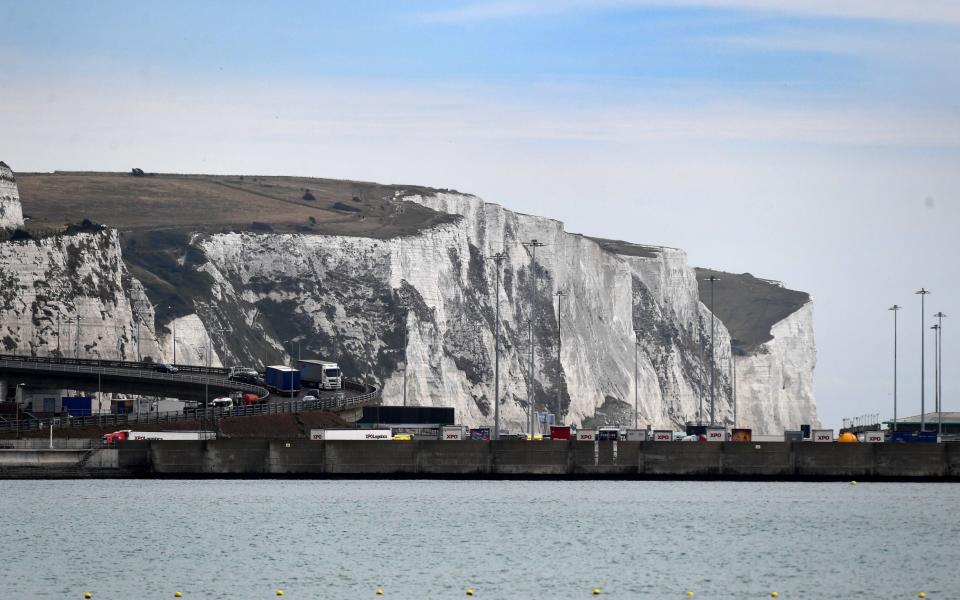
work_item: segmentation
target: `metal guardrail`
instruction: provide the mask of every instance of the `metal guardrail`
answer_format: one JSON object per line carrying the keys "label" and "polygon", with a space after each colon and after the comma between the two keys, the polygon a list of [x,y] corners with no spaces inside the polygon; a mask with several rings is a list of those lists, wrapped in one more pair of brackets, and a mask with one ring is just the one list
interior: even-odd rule
{"label": "metal guardrail", "polygon": [[[41,356],[31,357],[9,354],[0,354],[0,360],[11,360],[38,363],[97,367],[104,368],[111,367],[118,368],[151,370],[159,363],[153,362],[143,362],[106,359],[86,359],[63,357]],[[207,373],[211,374],[228,375],[231,369],[225,368],[175,364],[174,366],[182,372]]]}
{"label": "metal guardrail", "polygon": [[79,373],[94,375],[111,375],[144,381],[210,384],[243,392],[256,393],[262,400],[270,395],[265,387],[233,381],[222,376],[212,377],[215,373],[211,371],[202,374],[184,373],[168,373],[156,371],[152,368],[143,368],[150,363],[125,363],[126,366],[120,367],[88,363],[107,363],[111,361],[76,361],[64,358],[63,362],[40,358],[28,358],[20,357],[12,358],[8,355],[0,355],[0,368],[6,368],[66,374]]}
{"label": "metal guardrail", "polygon": [[70,439],[54,438],[51,447],[51,441],[43,438],[37,439],[4,439],[0,440],[0,450],[17,450],[24,449],[28,450],[41,449],[58,449],[81,450],[100,448],[102,441],[94,439]]}

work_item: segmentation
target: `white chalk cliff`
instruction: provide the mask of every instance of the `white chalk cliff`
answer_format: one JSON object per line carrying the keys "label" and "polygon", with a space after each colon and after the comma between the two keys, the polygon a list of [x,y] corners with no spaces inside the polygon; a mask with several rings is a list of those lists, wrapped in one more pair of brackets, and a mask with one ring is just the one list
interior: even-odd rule
{"label": "white chalk cliff", "polygon": [[[409,405],[455,406],[459,421],[471,426],[492,424],[494,410],[494,331],[500,325],[500,402],[504,429],[522,430],[531,382],[536,411],[560,412],[565,423],[608,422],[632,426],[635,396],[640,427],[675,428],[697,419],[701,404],[709,420],[710,376],[710,312],[700,299],[697,278],[680,249],[611,244],[567,232],[557,220],[515,213],[470,195],[439,192],[396,197],[395,202],[414,202],[461,218],[414,234],[384,239],[308,234],[242,233],[196,234],[190,242],[206,259],[194,268],[209,276],[210,292],[196,302],[196,312],[156,326],[153,306],[122,260],[117,233],[111,230],[0,244],[0,341],[10,353],[59,354],[136,359],[138,322],[140,355],[171,362],[175,327],[178,363],[203,364],[210,347],[212,364],[273,364],[295,354],[339,360],[347,375],[382,385],[385,404],[401,404],[405,370]],[[811,304],[773,325],[771,339],[743,356],[731,352],[731,337],[721,320],[716,322],[716,421],[733,424],[733,368],[736,372],[738,425],[766,434],[817,421],[812,381],[815,358]],[[535,239],[545,244],[536,251],[537,286],[531,307],[531,253],[522,243]],[[489,257],[501,251],[500,322],[496,323],[495,263]],[[527,323],[533,319],[534,378],[529,382]],[[7,213],[21,219],[19,205],[5,200]],[[558,317],[556,292],[564,292]]]}

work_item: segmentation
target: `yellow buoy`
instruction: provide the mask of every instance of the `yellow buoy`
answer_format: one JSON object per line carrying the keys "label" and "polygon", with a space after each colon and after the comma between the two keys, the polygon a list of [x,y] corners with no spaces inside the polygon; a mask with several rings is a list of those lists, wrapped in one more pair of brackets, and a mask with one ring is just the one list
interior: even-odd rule
{"label": "yellow buoy", "polygon": [[474,592],[472,588],[467,588],[466,591],[466,595],[469,596],[473,596],[474,594]]}
{"label": "yellow buoy", "polygon": [[375,593],[377,594],[375,595],[384,595],[384,592],[382,588],[377,588]]}
{"label": "yellow buoy", "polygon": [[853,479],[850,483],[850,485],[855,485],[858,483],[854,480]]}
{"label": "yellow buoy", "polygon": [[182,593],[179,591],[175,591],[174,596],[174,597],[178,598],[182,597]]}
{"label": "yellow buoy", "polygon": [[284,596],[284,592],[282,589],[278,589],[276,592],[276,596],[281,597],[279,596]]}
{"label": "yellow buoy", "polygon": [[925,592],[922,591],[918,593],[918,597],[921,598],[925,598],[926,596]]}
{"label": "yellow buoy", "polygon": [[601,593],[601,592],[600,588],[593,588],[592,593],[594,595],[600,595]]}
{"label": "yellow buoy", "polygon": [[692,591],[687,591],[686,593],[687,597],[692,597],[696,594]]}
{"label": "yellow buoy", "polygon": [[778,592],[774,591],[773,590],[770,594],[770,595],[772,598],[776,598],[779,596]]}
{"label": "yellow buoy", "polygon": [[83,596],[84,598],[89,600],[90,599],[92,598],[92,593],[88,592],[85,592]]}

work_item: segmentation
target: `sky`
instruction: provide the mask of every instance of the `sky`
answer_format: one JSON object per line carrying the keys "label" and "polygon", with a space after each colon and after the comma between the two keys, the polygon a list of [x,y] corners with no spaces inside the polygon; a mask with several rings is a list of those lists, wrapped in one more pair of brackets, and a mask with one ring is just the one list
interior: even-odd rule
{"label": "sky", "polygon": [[[892,417],[893,304],[900,304],[900,415],[920,413],[921,286],[928,289],[926,327],[938,310],[960,319],[957,227],[960,222],[960,3],[953,0],[578,0],[269,2],[73,2],[0,0],[0,116],[0,157],[16,171],[99,170],[303,175],[425,185],[469,192],[517,211],[559,218],[571,232],[684,248],[691,264],[775,279],[814,296],[818,358],[816,389],[820,415],[826,426],[839,427],[843,418],[875,413]],[[944,409],[960,411],[960,390],[952,368],[960,351],[950,317],[943,322]],[[927,338],[927,408],[933,404],[932,337]]]}

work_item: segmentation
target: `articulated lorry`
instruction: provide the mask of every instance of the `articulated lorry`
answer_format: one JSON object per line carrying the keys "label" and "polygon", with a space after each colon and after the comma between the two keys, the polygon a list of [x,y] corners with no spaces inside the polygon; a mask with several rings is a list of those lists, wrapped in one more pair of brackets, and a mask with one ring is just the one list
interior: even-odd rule
{"label": "articulated lorry", "polygon": [[299,370],[283,365],[267,366],[265,370],[265,382],[268,389],[273,393],[292,396],[299,392],[301,388],[301,374]]}
{"label": "articulated lorry", "polygon": [[303,382],[316,384],[320,389],[329,390],[337,390],[342,389],[343,385],[342,373],[337,363],[328,361],[303,359],[298,361],[298,366],[301,372],[301,378]]}
{"label": "articulated lorry", "polygon": [[127,440],[212,440],[216,439],[216,433],[211,431],[163,431],[159,432],[126,430],[121,430],[103,435],[103,443],[112,443]]}
{"label": "articulated lorry", "polygon": [[310,439],[316,441],[358,441],[381,440],[390,440],[394,438],[390,429],[310,429]]}

